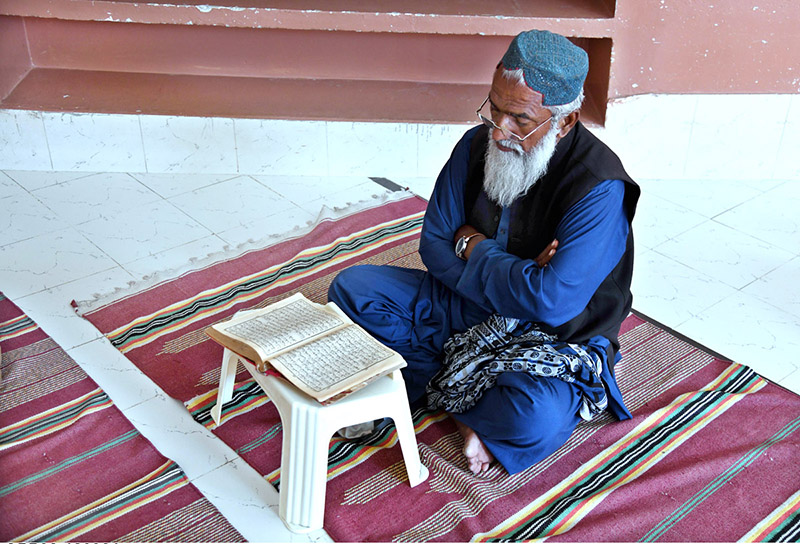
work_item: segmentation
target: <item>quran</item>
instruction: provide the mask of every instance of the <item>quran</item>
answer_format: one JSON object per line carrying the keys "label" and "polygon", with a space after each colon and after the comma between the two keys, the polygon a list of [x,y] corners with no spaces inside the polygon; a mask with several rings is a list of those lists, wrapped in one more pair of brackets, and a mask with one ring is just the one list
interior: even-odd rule
{"label": "quran", "polygon": [[230,319],[207,327],[204,332],[214,340],[254,364],[259,372],[269,373],[272,369],[307,394],[323,404],[334,402],[360,389],[372,381],[406,365],[401,355],[380,343],[354,322],[332,302],[325,305],[317,304],[298,293],[261,309],[238,312]]}

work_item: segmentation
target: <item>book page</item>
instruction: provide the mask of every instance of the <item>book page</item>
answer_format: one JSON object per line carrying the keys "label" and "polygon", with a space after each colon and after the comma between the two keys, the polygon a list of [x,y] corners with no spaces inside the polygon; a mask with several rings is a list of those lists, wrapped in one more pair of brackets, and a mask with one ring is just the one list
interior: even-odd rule
{"label": "book page", "polygon": [[281,371],[285,369],[315,392],[320,392],[341,385],[360,373],[393,357],[395,353],[378,342],[357,326],[349,326],[273,358],[271,362]]}
{"label": "book page", "polygon": [[267,312],[262,312],[252,317],[241,320],[237,319],[231,324],[219,326],[223,331],[240,337],[255,345],[264,352],[267,356],[288,348],[319,334],[323,334],[345,324],[339,316],[320,307],[303,298],[298,298],[283,305],[278,306]]}

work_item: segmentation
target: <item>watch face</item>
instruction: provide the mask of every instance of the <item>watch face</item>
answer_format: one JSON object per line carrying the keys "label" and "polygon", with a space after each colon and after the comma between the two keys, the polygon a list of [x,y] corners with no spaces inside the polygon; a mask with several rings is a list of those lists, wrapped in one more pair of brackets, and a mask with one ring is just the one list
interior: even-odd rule
{"label": "watch face", "polygon": [[463,254],[466,248],[467,244],[465,237],[462,236],[457,242],[455,248],[455,252],[457,256],[462,257]]}

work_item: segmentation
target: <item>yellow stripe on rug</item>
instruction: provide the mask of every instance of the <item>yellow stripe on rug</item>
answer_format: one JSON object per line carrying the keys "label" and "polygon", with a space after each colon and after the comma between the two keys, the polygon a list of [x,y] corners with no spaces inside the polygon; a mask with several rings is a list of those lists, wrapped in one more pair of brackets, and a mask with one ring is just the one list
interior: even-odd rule
{"label": "yellow stripe on rug", "polygon": [[[522,525],[559,499],[568,495],[570,491],[589,475],[596,472],[601,472],[602,468],[635,442],[652,431],[673,414],[705,392],[712,391],[739,369],[739,365],[731,365],[714,380],[699,391],[678,396],[671,404],[652,414],[624,437],[583,465],[569,477],[530,504],[488,532],[476,534],[472,541],[487,541],[498,538]],[[702,416],[683,429],[653,452],[629,467],[622,476],[583,500],[578,500],[561,519],[539,538],[545,539],[568,531],[572,528],[611,493],[640,476],[689,439],[723,413],[750,394],[762,389],[768,382],[757,376],[748,388],[740,393],[728,395]]]}

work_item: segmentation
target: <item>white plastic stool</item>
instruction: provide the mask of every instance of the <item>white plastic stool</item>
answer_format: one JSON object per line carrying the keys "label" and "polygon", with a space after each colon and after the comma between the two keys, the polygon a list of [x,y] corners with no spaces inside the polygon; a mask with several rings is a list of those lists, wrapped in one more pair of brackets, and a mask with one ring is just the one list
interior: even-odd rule
{"label": "white plastic stool", "polygon": [[258,372],[252,364],[226,348],[223,357],[217,402],[211,412],[214,421],[220,425],[222,405],[231,399],[237,370],[237,363],[241,362],[276,406],[280,415],[283,430],[279,516],[292,532],[308,532],[322,528],[324,516],[328,455],[331,436],[341,428],[385,417],[394,419],[411,488],[428,479],[428,469],[421,464],[404,382],[399,370],[381,378],[341,400],[326,406],[305,394],[284,379]]}

